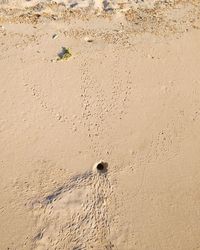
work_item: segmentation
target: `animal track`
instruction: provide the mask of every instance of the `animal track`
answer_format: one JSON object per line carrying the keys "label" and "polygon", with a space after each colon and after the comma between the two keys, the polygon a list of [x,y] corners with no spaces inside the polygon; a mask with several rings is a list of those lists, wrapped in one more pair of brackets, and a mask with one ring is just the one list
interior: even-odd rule
{"label": "animal track", "polygon": [[34,204],[34,210],[37,211],[38,217],[38,229],[37,233],[33,239],[36,249],[92,249],[112,249],[112,244],[109,238],[110,223],[109,218],[109,198],[112,193],[112,187],[106,174],[100,174],[92,171],[88,171],[82,174],[73,176],[67,183],[60,187],[50,194],[40,200],[40,202]]}
{"label": "animal track", "polygon": [[157,133],[152,140],[149,146],[149,149],[146,155],[145,160],[147,162],[153,162],[159,160],[157,161],[163,162],[167,161],[173,158],[178,154],[181,141],[182,141],[182,134],[183,134],[185,130],[184,125],[180,122],[177,127],[177,125],[172,119],[171,123],[168,123],[167,126]]}
{"label": "animal track", "polygon": [[[130,79],[130,72],[125,72],[125,74],[128,74],[128,78],[126,82],[123,81],[124,77],[120,75],[118,68],[118,60],[117,55],[114,59],[114,64],[108,73],[112,75],[112,81],[108,83],[103,81],[96,71],[93,72],[92,63],[92,59],[88,58],[84,60],[81,65],[82,77],[82,84],[81,88],[82,92],[81,96],[82,100],[82,117],[84,125],[87,129],[90,139],[92,147],[91,149],[99,156],[102,147],[104,146],[100,144],[98,137],[109,136],[109,131],[113,129],[113,124],[118,120],[123,118],[126,113],[127,105],[130,95],[132,91],[132,83]],[[114,50],[114,54],[118,54]]]}
{"label": "animal track", "polygon": [[75,124],[75,120],[76,116],[75,115],[69,119],[67,115],[61,111],[52,106],[46,100],[45,102],[46,97],[42,92],[39,87],[39,85],[33,84],[26,84],[26,88],[27,87],[30,92],[31,90],[32,95],[37,101],[40,105],[42,109],[49,113],[53,118],[59,122],[64,123],[68,123],[69,126],[70,124],[70,128],[73,132],[76,131],[77,125],[77,121]]}

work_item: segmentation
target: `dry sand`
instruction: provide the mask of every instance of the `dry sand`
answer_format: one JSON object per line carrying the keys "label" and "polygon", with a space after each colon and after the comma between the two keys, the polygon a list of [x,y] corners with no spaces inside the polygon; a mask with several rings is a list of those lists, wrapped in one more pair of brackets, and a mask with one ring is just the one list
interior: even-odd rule
{"label": "dry sand", "polygon": [[[0,11],[0,250],[28,249],[45,250],[91,250],[195,250],[200,249],[200,83],[200,1],[176,1],[172,3],[162,1],[150,8],[131,8],[127,11],[121,4],[121,10],[105,11],[90,9],[72,10],[55,3],[16,9],[3,3]],[[70,48],[72,55],[68,60],[57,60],[57,54],[63,47]],[[92,165],[101,160],[107,163],[107,171],[99,174]]]}

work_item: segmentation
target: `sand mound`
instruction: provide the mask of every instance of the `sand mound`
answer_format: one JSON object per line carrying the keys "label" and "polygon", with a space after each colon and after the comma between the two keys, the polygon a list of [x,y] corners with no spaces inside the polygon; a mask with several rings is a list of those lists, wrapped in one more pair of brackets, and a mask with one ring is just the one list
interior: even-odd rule
{"label": "sand mound", "polygon": [[53,249],[57,247],[59,249],[108,249],[108,247],[112,245],[109,238],[110,224],[108,211],[109,197],[112,193],[112,187],[106,174],[95,173],[91,171],[86,172],[86,173],[74,176],[65,184],[41,200],[41,202],[35,204],[34,210],[36,209],[38,214],[38,232],[34,238],[35,248],[38,249]]}

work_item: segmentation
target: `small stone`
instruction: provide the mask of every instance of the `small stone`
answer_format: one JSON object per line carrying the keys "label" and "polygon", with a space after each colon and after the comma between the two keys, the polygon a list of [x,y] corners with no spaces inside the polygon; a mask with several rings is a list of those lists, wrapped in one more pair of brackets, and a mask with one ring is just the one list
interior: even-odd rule
{"label": "small stone", "polygon": [[153,58],[155,57],[149,54],[146,56],[151,59],[155,59]]}
{"label": "small stone", "polygon": [[62,116],[59,114],[57,114],[56,117],[58,120],[61,120]]}
{"label": "small stone", "polygon": [[94,41],[93,39],[89,37],[85,37],[84,39],[85,41],[90,43]]}
{"label": "small stone", "polygon": [[58,36],[57,34],[53,34],[52,39],[56,39]]}

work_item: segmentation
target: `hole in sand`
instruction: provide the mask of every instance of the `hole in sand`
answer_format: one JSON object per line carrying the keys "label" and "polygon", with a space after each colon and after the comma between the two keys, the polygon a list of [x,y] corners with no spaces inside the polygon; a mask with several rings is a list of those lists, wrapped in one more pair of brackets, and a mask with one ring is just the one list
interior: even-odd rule
{"label": "hole in sand", "polygon": [[106,173],[107,171],[108,164],[104,162],[100,161],[102,162],[99,162],[95,164],[95,168],[98,173]]}
{"label": "hole in sand", "polygon": [[96,170],[103,171],[104,169],[104,165],[102,163],[98,163],[100,164],[97,164],[96,168],[98,169]]}

